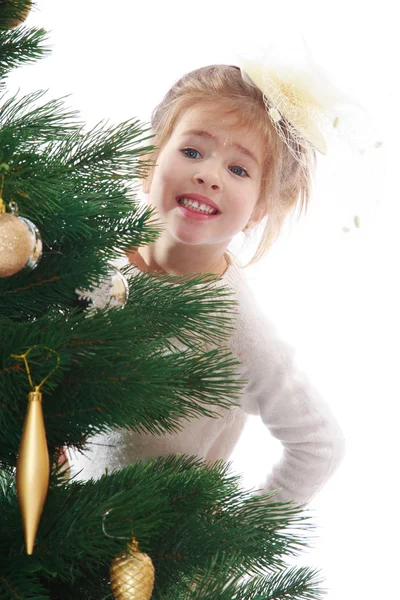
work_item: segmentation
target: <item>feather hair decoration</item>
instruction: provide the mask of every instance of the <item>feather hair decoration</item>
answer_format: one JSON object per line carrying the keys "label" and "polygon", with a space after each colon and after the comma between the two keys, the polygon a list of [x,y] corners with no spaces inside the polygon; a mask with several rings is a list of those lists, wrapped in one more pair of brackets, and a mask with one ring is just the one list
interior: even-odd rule
{"label": "feather hair decoration", "polygon": [[335,86],[321,67],[317,66],[303,38],[303,46],[292,49],[271,44],[267,50],[259,51],[256,57],[250,58],[242,54],[238,55],[238,65],[246,82],[257,87],[262,91],[267,111],[278,134],[298,161],[302,162],[303,153],[295,151],[297,146],[307,149],[315,149],[325,156],[328,152],[328,140],[338,136],[342,141],[346,140],[352,149],[362,154],[369,148],[379,148],[382,144],[378,138],[371,119],[362,106]]}

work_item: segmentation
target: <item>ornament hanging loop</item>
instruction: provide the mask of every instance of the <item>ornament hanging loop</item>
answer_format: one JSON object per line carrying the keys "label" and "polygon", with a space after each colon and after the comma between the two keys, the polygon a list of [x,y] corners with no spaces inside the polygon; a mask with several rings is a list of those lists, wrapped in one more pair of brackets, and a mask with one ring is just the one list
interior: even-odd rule
{"label": "ornament hanging loop", "polygon": [[40,384],[35,386],[33,383],[30,370],[29,365],[27,358],[31,351],[38,347],[40,345],[35,345],[29,348],[27,352],[21,355],[16,355],[12,354],[11,356],[16,359],[23,359],[24,361],[28,378],[30,384],[33,392],[40,392],[40,390],[43,385],[58,368],[60,363],[60,357],[58,353],[54,350],[44,345],[43,348],[58,356],[57,357],[57,362],[56,366],[52,369],[48,375],[44,377]]}
{"label": "ornament hanging loop", "polygon": [[18,216],[19,208],[17,202],[13,200],[12,199],[9,203],[10,212],[16,216]]}
{"label": "ornament hanging loop", "polygon": [[[113,510],[114,509],[109,509],[103,514],[102,525],[102,530],[105,536],[111,539],[117,539],[130,541],[132,544],[132,539],[131,537],[123,536],[119,536],[111,535],[106,531],[105,526],[105,522],[107,517]],[[134,539],[133,543],[136,552],[138,549],[138,545],[136,541]]]}

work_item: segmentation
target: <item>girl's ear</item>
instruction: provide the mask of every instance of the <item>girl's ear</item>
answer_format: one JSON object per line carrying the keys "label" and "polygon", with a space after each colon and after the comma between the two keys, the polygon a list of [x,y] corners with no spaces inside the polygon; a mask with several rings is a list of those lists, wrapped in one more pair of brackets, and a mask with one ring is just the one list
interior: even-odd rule
{"label": "girl's ear", "polygon": [[253,225],[251,218],[243,229],[242,232],[244,233],[248,233],[251,229]]}
{"label": "girl's ear", "polygon": [[150,193],[151,185],[151,180],[150,173],[147,178],[141,180],[141,186],[142,192],[146,194]]}
{"label": "girl's ear", "polygon": [[143,193],[149,194],[150,192],[153,178],[154,170],[154,166],[153,166],[149,168],[145,174],[146,176],[141,179],[141,186]]}
{"label": "girl's ear", "polygon": [[151,186],[153,175],[154,168],[153,163],[145,164],[149,162],[147,161],[152,161],[153,157],[153,153],[148,153],[143,155],[140,159],[141,171],[142,176],[141,181],[141,188],[143,192],[147,194],[150,193]]}
{"label": "girl's ear", "polygon": [[254,209],[253,213],[245,227],[244,226],[243,231],[244,233],[249,232],[252,228],[260,223],[262,219],[266,216],[267,212],[265,208],[260,206]]}

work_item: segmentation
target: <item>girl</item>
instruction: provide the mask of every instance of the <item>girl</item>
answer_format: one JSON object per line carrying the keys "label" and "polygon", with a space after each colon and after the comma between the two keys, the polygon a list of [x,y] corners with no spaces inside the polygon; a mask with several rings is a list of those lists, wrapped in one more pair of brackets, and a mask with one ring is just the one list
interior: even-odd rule
{"label": "girl", "polygon": [[182,431],[158,436],[121,430],[95,436],[89,442],[85,455],[73,456],[72,472],[83,478],[98,477],[108,470],[121,468],[137,460],[178,453],[197,456],[206,460],[228,459],[240,435],[248,414],[258,415],[268,429],[283,445],[282,458],[269,475],[261,492],[275,491],[274,501],[308,502],[322,489],[343,458],[344,440],[338,424],[320,395],[296,369],[292,349],[279,340],[272,325],[261,312],[245,280],[241,266],[227,250],[231,239],[241,231],[248,231],[257,225],[262,229],[261,241],[251,262],[261,259],[277,237],[286,216],[297,208],[304,208],[309,200],[316,148],[299,143],[299,134],[293,136],[293,128],[280,113],[274,112],[259,87],[238,66],[212,65],[188,73],[173,86],[153,112],[152,125],[156,150],[152,158],[154,165],[141,186],[164,226],[163,232],[156,242],[131,252],[117,266],[130,261],[132,276],[139,271],[180,274],[205,272],[217,274],[222,284],[230,286],[239,304],[235,334],[230,338],[229,347],[241,363],[240,377],[247,380],[239,406],[225,411],[219,419],[205,417],[185,422]]}

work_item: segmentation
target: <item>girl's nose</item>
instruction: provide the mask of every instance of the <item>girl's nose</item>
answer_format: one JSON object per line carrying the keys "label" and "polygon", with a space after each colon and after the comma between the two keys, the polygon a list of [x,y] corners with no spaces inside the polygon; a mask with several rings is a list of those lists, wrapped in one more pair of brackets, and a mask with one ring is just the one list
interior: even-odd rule
{"label": "girl's nose", "polygon": [[198,171],[193,177],[193,182],[204,185],[205,187],[209,187],[214,190],[221,190],[222,188],[221,178],[220,177],[216,170],[211,170],[203,170],[200,172]]}

